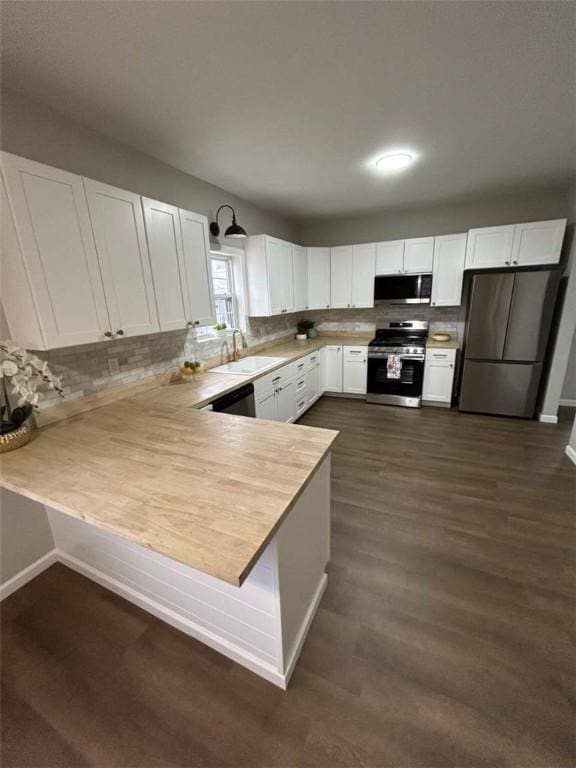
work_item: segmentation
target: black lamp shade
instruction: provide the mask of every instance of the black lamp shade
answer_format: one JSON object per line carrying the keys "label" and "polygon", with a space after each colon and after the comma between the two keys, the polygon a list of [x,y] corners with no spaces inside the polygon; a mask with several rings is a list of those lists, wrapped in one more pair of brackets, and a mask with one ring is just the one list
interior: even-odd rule
{"label": "black lamp shade", "polygon": [[247,237],[247,233],[242,227],[238,225],[234,219],[232,224],[225,230],[225,237],[234,238],[242,238]]}
{"label": "black lamp shade", "polygon": [[231,206],[227,204],[220,206],[216,214],[216,220],[210,223],[210,232],[214,237],[218,237],[220,233],[220,228],[218,222],[218,218],[220,211],[224,208],[229,208],[232,212],[232,223],[225,231],[224,236],[231,238],[243,238],[247,237],[247,233],[242,227],[237,224],[235,212]]}

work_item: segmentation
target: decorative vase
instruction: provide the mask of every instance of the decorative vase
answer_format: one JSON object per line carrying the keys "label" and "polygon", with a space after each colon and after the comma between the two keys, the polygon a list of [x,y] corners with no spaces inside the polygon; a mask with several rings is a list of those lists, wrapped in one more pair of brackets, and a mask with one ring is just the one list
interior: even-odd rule
{"label": "decorative vase", "polygon": [[308,330],[308,338],[313,339],[317,338],[318,334],[318,332],[316,328],[312,328]]}
{"label": "decorative vase", "polygon": [[3,453],[14,450],[28,443],[31,437],[32,431],[29,419],[16,429],[5,434],[0,435],[0,453]]}

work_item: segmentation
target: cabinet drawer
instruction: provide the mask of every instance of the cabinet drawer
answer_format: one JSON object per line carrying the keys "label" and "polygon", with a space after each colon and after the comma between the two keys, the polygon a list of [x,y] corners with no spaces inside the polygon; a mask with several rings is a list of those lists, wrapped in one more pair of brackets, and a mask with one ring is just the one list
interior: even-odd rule
{"label": "cabinet drawer", "polygon": [[295,379],[296,397],[299,397],[300,393],[304,391],[306,387],[306,381],[305,374],[300,377],[296,377]]}
{"label": "cabinet drawer", "polygon": [[287,381],[291,378],[293,372],[292,365],[289,364],[273,371],[255,380],[254,385],[255,396],[258,397],[267,391],[273,389],[278,386]]}
{"label": "cabinet drawer", "polygon": [[426,351],[426,360],[432,360],[438,362],[445,362],[452,363],[455,361],[456,353],[456,349],[428,348]]}
{"label": "cabinet drawer", "polygon": [[298,378],[302,377],[306,371],[308,367],[307,358],[303,357],[293,362],[291,365],[294,377]]}
{"label": "cabinet drawer", "polygon": [[353,359],[361,358],[366,357],[367,353],[367,346],[343,346],[344,354],[344,358]]}
{"label": "cabinet drawer", "polygon": [[296,418],[299,418],[304,412],[307,408],[308,404],[308,398],[302,393],[297,393],[296,408]]}

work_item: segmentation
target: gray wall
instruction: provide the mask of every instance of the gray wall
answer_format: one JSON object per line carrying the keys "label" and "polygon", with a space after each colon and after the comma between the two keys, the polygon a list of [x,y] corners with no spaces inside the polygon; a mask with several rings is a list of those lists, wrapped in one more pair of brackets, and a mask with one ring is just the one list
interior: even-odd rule
{"label": "gray wall", "polygon": [[3,489],[0,492],[0,583],[4,583],[54,548],[54,544],[46,513],[43,505]]}
{"label": "gray wall", "polygon": [[[73,122],[13,91],[3,88],[1,110],[1,146],[3,150],[72,172],[200,213],[212,218],[220,204],[228,203],[235,207],[239,222],[249,234],[265,233],[293,240],[296,233],[294,227],[288,220],[264,210],[215,186],[176,169],[81,125]],[[230,211],[223,211],[221,222],[224,229],[230,222]],[[229,240],[229,244],[239,246],[243,241]]]}
{"label": "gray wall", "polygon": [[375,212],[367,215],[344,218],[319,220],[301,223],[299,227],[299,240],[304,245],[338,245],[464,232],[471,228],[543,219],[564,218],[576,219],[571,204],[572,189],[568,187],[555,188],[482,200],[478,199],[460,203],[438,205],[398,211]]}
{"label": "gray wall", "polygon": [[575,333],[572,340],[571,348],[568,360],[568,365],[561,395],[561,400],[570,401],[576,404],[576,333]]}

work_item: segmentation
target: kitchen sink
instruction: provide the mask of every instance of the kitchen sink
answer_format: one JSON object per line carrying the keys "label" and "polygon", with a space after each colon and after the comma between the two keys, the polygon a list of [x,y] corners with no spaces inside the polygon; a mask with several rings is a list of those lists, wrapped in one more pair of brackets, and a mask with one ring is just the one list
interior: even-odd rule
{"label": "kitchen sink", "polygon": [[249,356],[233,362],[209,369],[207,373],[225,373],[241,375],[252,375],[281,363],[286,362],[285,358],[258,356]]}

